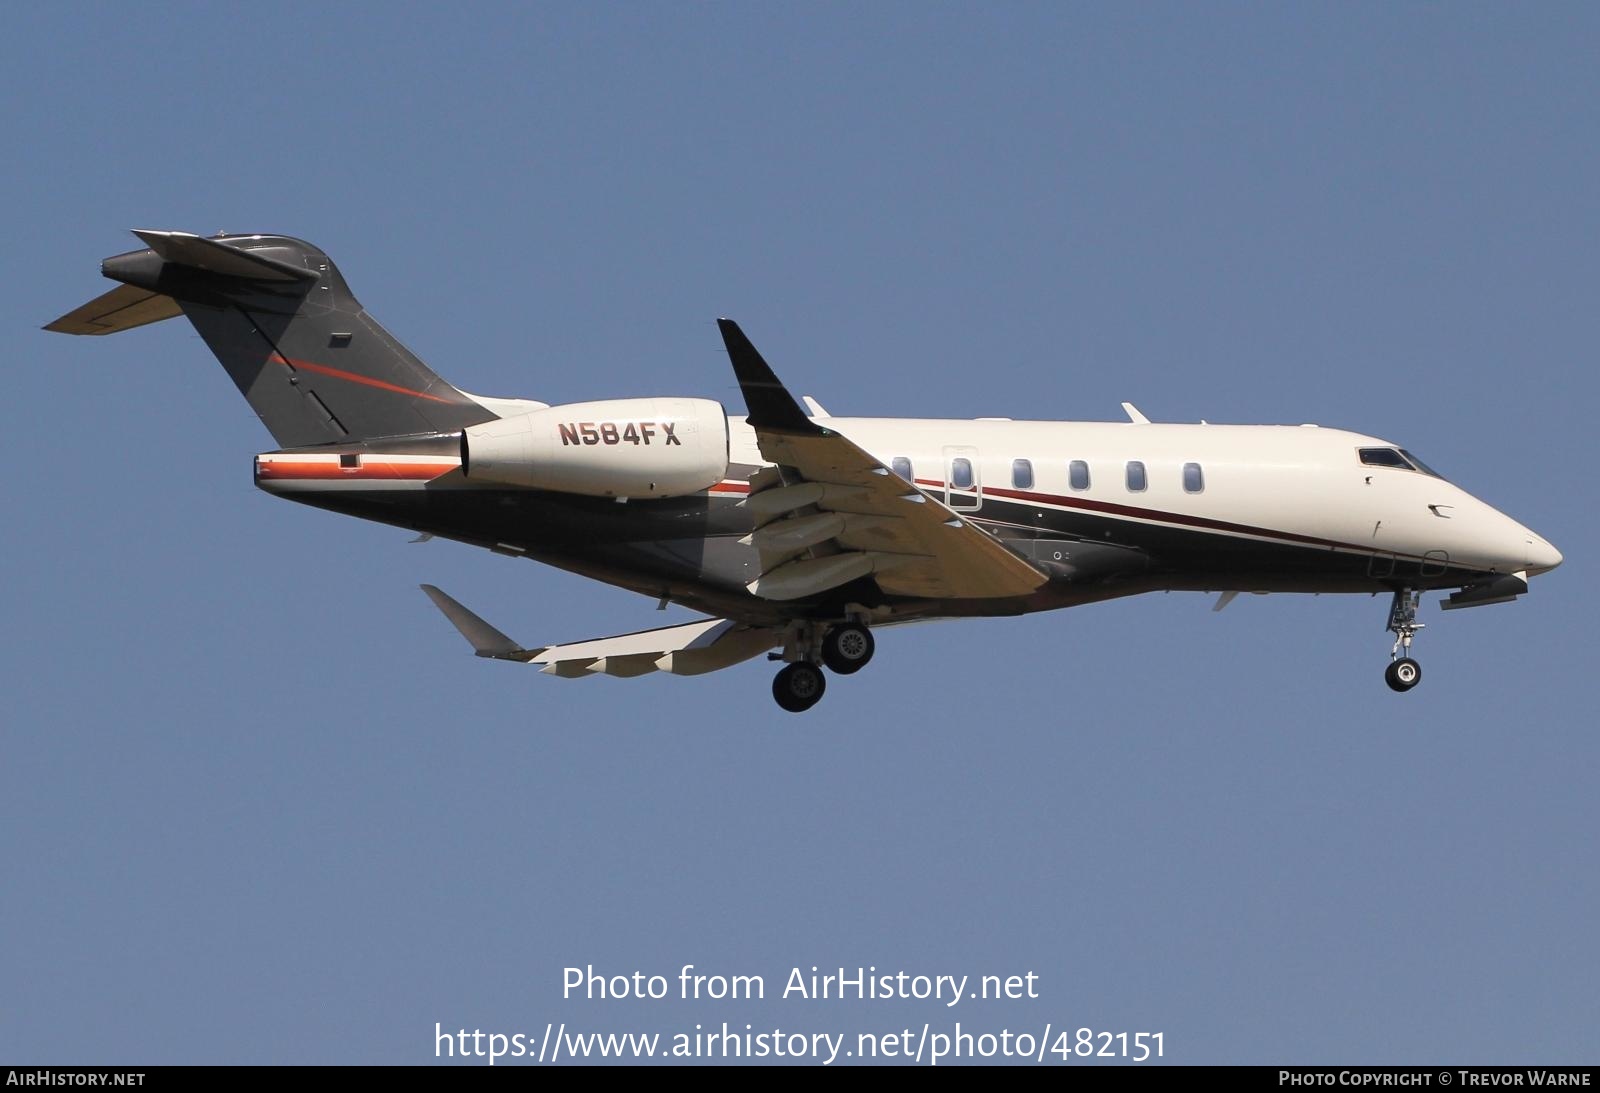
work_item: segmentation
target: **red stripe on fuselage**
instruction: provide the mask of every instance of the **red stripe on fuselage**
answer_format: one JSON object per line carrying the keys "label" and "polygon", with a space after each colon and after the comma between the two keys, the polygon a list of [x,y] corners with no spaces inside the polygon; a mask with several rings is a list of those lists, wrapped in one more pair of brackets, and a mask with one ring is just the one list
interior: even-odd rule
{"label": "red stripe on fuselage", "polygon": [[403,387],[383,381],[300,359],[287,358],[277,353],[272,353],[268,359],[296,370],[305,370],[330,377],[431,401],[449,404],[451,400]]}
{"label": "red stripe on fuselage", "polygon": [[[1184,514],[1149,509],[1087,499],[1005,488],[982,488],[983,494],[1014,500],[1151,521],[1314,546],[1342,549],[1366,555],[1396,553],[1391,551],[1378,551],[1373,548],[1314,536]],[[937,480],[917,479],[917,484],[942,493],[946,488],[946,483]],[[969,493],[973,491],[956,488],[955,493]],[[1396,555],[1415,559],[1417,555]]]}

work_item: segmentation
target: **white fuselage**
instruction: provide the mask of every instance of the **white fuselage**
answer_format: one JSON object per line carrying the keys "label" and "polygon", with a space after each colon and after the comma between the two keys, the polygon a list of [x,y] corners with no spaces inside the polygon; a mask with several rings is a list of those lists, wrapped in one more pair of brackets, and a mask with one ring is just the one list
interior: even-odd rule
{"label": "white fuselage", "polygon": [[[1317,426],[1287,426],[817,417],[814,423],[843,437],[1049,574],[1051,584],[1039,596],[927,593],[883,605],[894,618],[1041,610],[1153,590],[1352,592],[1478,586],[1515,573],[1530,577],[1559,565],[1561,554],[1534,532],[1430,471],[1394,444],[1372,436]],[[627,430],[604,415],[605,404],[557,406],[468,431],[478,437],[535,425],[555,435],[570,416],[574,433],[620,439],[553,448],[561,458],[526,456],[527,473],[572,486],[578,492],[478,481],[461,461],[462,444],[449,437],[364,445],[360,454],[304,449],[264,454],[257,459],[257,483],[277,494],[549,561],[627,587],[650,589],[730,618],[747,609],[760,616],[774,586],[773,528],[748,539],[768,518],[739,503],[774,472],[744,418],[726,417],[726,469],[720,449],[725,419],[708,401],[675,427],[684,436],[718,436],[716,469],[688,468],[711,485],[643,498],[641,485],[670,481],[667,462],[684,449],[626,441]],[[626,416],[651,400],[610,403]],[[871,550],[870,535],[854,542],[846,535],[844,549]],[[783,526],[786,537],[803,537],[810,523]],[[827,506],[849,513],[849,502]]]}
{"label": "white fuselage", "polygon": [[[844,435],[890,466],[896,458],[909,459],[914,479],[924,488],[942,492],[959,470],[955,460],[968,459],[974,486],[955,501],[980,521],[996,516],[994,501],[1009,501],[1012,520],[1030,507],[1043,518],[1050,510],[1096,510],[1140,524],[1201,529],[1214,535],[1301,543],[1368,555],[1378,576],[1389,558],[1418,560],[1493,573],[1542,573],[1560,563],[1560,553],[1532,531],[1444,479],[1406,467],[1363,464],[1361,449],[1399,449],[1388,441],[1339,429],[1292,426],[858,418],[828,417],[817,422]],[[733,463],[761,464],[753,430],[736,417],[729,422]],[[1144,489],[1130,488],[1129,463],[1143,464]],[[1072,479],[1072,462],[1086,464],[1087,478]]]}

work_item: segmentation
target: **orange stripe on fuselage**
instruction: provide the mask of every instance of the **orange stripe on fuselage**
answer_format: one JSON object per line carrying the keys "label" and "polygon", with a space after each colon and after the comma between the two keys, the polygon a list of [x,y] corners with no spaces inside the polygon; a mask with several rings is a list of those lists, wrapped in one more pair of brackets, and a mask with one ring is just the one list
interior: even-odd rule
{"label": "orange stripe on fuselage", "polygon": [[341,467],[335,459],[295,460],[276,459],[259,461],[257,468],[257,477],[264,479],[327,480],[397,480],[428,481],[459,468],[459,462],[395,463],[364,456],[360,467]]}

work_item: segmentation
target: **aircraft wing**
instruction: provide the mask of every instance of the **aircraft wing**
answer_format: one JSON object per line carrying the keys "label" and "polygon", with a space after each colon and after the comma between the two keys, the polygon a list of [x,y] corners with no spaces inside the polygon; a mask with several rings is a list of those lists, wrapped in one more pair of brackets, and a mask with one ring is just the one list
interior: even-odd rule
{"label": "aircraft wing", "polygon": [[730,620],[711,618],[669,627],[606,638],[526,649],[435,586],[421,585],[424,592],[473,647],[477,656],[535,664],[544,672],[568,678],[583,678],[597,673],[625,678],[662,670],[676,675],[697,675],[731,666],[782,644],[782,631],[748,626]]}
{"label": "aircraft wing", "polygon": [[735,322],[720,318],[719,326],[748,407],[762,457],[778,465],[779,473],[758,472],[751,481],[751,495],[743,502],[760,524],[749,540],[762,552],[763,574],[747,586],[752,594],[774,600],[800,599],[870,574],[885,593],[928,598],[998,598],[1026,596],[1047,581],[1046,574],[1005,547],[1000,541],[912,483],[908,483],[844,436],[811,422]]}

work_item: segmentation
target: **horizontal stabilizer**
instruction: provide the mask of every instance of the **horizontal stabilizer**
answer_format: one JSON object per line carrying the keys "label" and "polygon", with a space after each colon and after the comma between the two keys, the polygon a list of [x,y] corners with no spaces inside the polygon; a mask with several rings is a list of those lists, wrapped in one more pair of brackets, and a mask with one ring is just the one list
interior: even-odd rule
{"label": "horizontal stabilizer", "polygon": [[168,263],[222,275],[260,281],[287,282],[295,281],[309,282],[317,280],[317,273],[303,266],[298,266],[228,243],[183,232],[143,230],[136,229],[132,232]]}
{"label": "horizontal stabilizer", "polygon": [[179,316],[182,312],[176,301],[169,297],[130,285],[121,285],[77,308],[44,327],[47,331],[79,335],[107,335]]}

